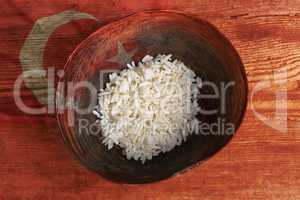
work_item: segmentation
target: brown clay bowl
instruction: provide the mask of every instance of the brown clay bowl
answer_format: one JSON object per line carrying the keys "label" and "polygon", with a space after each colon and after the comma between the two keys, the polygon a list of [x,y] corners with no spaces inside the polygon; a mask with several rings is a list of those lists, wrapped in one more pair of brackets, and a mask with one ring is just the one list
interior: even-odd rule
{"label": "brown clay bowl", "polygon": [[[140,161],[127,160],[118,146],[109,151],[101,142],[101,130],[98,135],[89,133],[94,127],[84,128],[78,127],[82,120],[92,125],[96,119],[92,112],[80,113],[75,111],[75,107],[84,108],[96,105],[96,93],[100,88],[100,82],[106,82],[105,74],[101,79],[99,74],[104,74],[108,71],[122,69],[129,60],[139,61],[146,54],[155,55],[172,53],[173,57],[183,61],[186,65],[194,70],[199,77],[214,84],[218,87],[223,83],[234,82],[233,86],[226,90],[224,105],[226,112],[221,112],[222,102],[221,98],[204,98],[199,100],[200,105],[203,110],[218,110],[212,114],[199,114],[200,121],[211,125],[222,119],[238,128],[242,120],[245,111],[247,100],[247,82],[243,65],[238,54],[229,41],[213,26],[207,22],[181,13],[161,11],[139,13],[125,18],[102,27],[80,44],[70,57],[65,67],[65,75],[60,81],[57,93],[57,117],[63,137],[66,143],[83,165],[109,179],[114,181],[128,183],[146,183],[161,180],[190,168],[212,156],[228,143],[234,134],[226,134],[226,130],[221,130],[221,134],[203,134],[190,136],[186,142],[167,153],[161,154],[142,165]],[[66,93],[69,83],[77,84],[85,80],[97,89],[91,91],[84,88],[78,89],[71,95]],[[201,94],[216,94],[212,87],[204,85]],[[61,109],[63,99],[67,102],[65,108]]]}

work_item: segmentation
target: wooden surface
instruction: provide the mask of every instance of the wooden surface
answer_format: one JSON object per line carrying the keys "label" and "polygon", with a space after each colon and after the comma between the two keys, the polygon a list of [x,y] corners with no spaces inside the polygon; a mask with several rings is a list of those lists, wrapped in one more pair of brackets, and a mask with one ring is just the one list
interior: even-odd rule
{"label": "wooden surface", "polygon": [[[235,0],[237,1],[179,0],[174,1],[168,0],[157,1],[141,0],[135,1],[111,0],[93,1],[81,0],[75,1],[69,0],[65,1],[53,0],[48,3],[37,1],[1,1],[0,16],[0,171],[0,199],[87,199],[174,199],[200,199],[204,200],[221,199],[235,200],[256,199],[300,200],[300,4],[298,0],[261,0],[253,1]],[[98,18],[100,22],[86,19],[72,22],[58,28],[52,35],[47,43],[43,63],[45,68],[53,66],[61,69],[72,50],[86,37],[104,24],[142,10],[157,9],[173,9],[187,12],[212,23],[229,38],[239,53],[245,65],[249,81],[249,94],[260,80],[270,81],[270,88],[257,93],[249,105],[242,125],[234,139],[220,152],[206,163],[182,175],[157,183],[137,186],[112,183],[88,171],[79,164],[65,147],[59,133],[55,117],[51,115],[26,115],[16,107],[12,94],[12,89],[16,78],[22,71],[19,59],[19,54],[27,36],[36,21],[42,17],[53,15],[71,9],[88,13]],[[270,117],[274,116],[276,103],[273,93],[279,87],[275,80],[277,72],[285,69],[288,73],[288,80],[285,85],[288,91],[288,131],[282,134],[256,118],[250,104],[260,113]],[[41,106],[28,88],[24,87],[21,96],[28,106]]]}

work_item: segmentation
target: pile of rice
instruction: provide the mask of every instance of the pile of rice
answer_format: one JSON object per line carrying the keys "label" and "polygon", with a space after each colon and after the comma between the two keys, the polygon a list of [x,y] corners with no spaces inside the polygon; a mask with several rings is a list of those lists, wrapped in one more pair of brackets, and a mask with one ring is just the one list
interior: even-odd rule
{"label": "pile of rice", "polygon": [[194,132],[191,128],[194,123],[198,123],[196,116],[199,111],[199,106],[197,102],[197,98],[201,84],[201,79],[181,62],[177,60],[172,61],[171,55],[159,55],[155,58],[147,54],[137,66],[133,62],[127,65],[129,69],[125,69],[118,73],[111,73],[105,89],[99,92],[98,101],[98,105],[93,113],[98,117],[101,125],[103,139],[103,143],[110,149],[115,145],[119,145],[123,150],[123,154],[129,159],[139,160],[143,163],[162,152],[167,152],[173,149],[177,145],[181,145],[183,141],[186,141],[188,135]]}

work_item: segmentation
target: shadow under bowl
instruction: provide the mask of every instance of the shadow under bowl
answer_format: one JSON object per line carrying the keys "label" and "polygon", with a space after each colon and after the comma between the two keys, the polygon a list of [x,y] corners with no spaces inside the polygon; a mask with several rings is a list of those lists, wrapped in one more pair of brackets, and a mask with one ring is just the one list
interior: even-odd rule
{"label": "shadow under bowl", "polygon": [[[65,67],[65,75],[60,81],[57,92],[57,117],[63,137],[66,143],[83,165],[109,179],[115,181],[127,183],[146,183],[161,180],[190,168],[212,156],[228,143],[241,123],[247,103],[247,82],[243,65],[236,51],[228,40],[213,26],[209,23],[181,13],[162,11],[152,11],[139,13],[125,18],[102,27],[80,44],[70,57]],[[181,60],[205,81],[200,93],[204,96],[198,100],[203,112],[197,116],[201,122],[201,134],[189,136],[186,142],[169,152],[161,154],[143,164],[139,161],[127,160],[118,146],[110,150],[102,143],[101,129],[99,134],[93,134],[97,128],[95,116],[90,112],[81,113],[74,108],[86,109],[94,107],[97,102],[96,93],[107,80],[107,74],[113,71],[122,69],[131,60],[137,61],[147,54],[155,56],[159,54],[172,54],[174,58]],[[93,89],[88,89],[80,86],[83,81],[88,82]],[[70,90],[70,85],[74,85],[76,89]],[[234,125],[234,131],[232,128],[229,124]],[[64,108],[63,101],[67,102]],[[211,95],[209,99],[207,95]]]}

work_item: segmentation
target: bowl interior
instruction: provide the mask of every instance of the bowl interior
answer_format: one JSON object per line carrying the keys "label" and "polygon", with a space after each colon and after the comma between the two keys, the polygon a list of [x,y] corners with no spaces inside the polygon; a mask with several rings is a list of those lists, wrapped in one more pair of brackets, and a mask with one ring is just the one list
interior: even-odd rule
{"label": "bowl interior", "polygon": [[[143,12],[112,23],[103,27],[86,39],[74,52],[68,61],[65,67],[64,85],[58,89],[58,104],[64,99],[68,102],[66,108],[57,114],[63,137],[70,148],[83,164],[89,168],[112,180],[130,183],[143,183],[157,181],[168,177],[208,158],[218,151],[229,142],[235,131],[227,124],[232,124],[235,130],[239,127],[246,107],[247,85],[244,68],[237,53],[228,40],[214,27],[208,23],[182,14],[168,12]],[[140,161],[127,160],[118,146],[109,151],[102,143],[101,128],[99,134],[93,134],[99,127],[94,123],[96,119],[91,111],[83,113],[75,112],[76,108],[87,109],[88,107],[93,108],[96,104],[96,94],[106,81],[109,73],[124,68],[125,64],[132,60],[137,61],[147,54],[155,56],[159,54],[173,54],[173,58],[181,60],[205,81],[201,92],[203,96],[198,100],[202,109],[211,113],[202,112],[197,116],[201,122],[202,134],[190,136],[186,142],[167,153],[161,154],[142,165]],[[66,93],[69,81],[75,85],[86,80],[95,89],[90,89],[78,87],[71,95]],[[211,94],[209,99],[207,94]]]}

